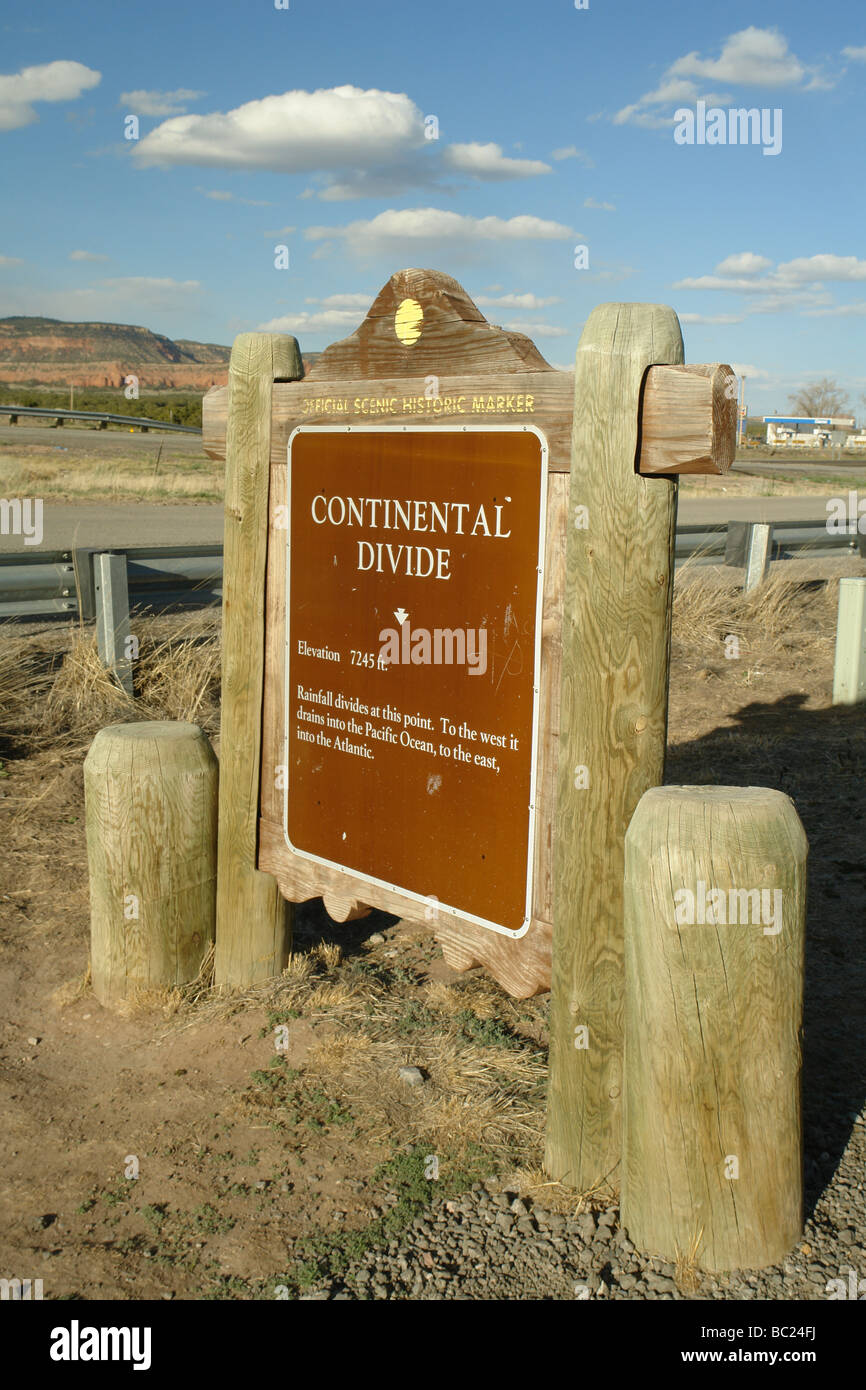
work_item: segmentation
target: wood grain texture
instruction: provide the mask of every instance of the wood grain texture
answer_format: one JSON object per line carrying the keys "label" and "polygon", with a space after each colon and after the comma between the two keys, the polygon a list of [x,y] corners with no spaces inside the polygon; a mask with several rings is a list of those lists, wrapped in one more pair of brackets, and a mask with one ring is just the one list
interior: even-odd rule
{"label": "wood grain texture", "polygon": [[[412,268],[396,272],[382,288],[358,329],[349,337],[328,347],[318,359],[308,375],[311,382],[354,377],[370,379],[436,374],[446,368],[451,376],[467,371],[495,374],[552,369],[528,337],[491,325],[457,281],[439,271]],[[415,299],[423,311],[416,342],[402,343],[395,332],[395,314],[402,301]]]}
{"label": "wood grain texture", "polygon": [[[274,387],[270,462],[277,467],[285,461],[288,437],[297,424],[369,423],[420,424],[434,428],[464,422],[498,424],[531,423],[543,430],[549,443],[549,472],[569,473],[574,385],[573,373],[552,370],[515,372],[503,379],[476,371],[464,376],[437,376],[438,396],[429,396],[428,378],[334,379],[323,381],[309,374],[303,381]],[[736,451],[736,377],[728,366],[695,364],[677,367],[653,366],[647,371],[640,409],[641,424],[638,469],[642,474],[720,474],[729,471]],[[203,402],[203,448],[211,458],[224,458],[228,388],[211,388]]]}
{"label": "wood grain texture", "polygon": [[244,986],[280,973],[287,960],[291,942],[291,914],[273,879],[256,868],[264,669],[264,596],[267,553],[272,401],[273,381],[300,377],[303,367],[296,339],[265,334],[241,334],[234,343],[229,369],[223,591],[221,757],[215,970],[217,983]]}
{"label": "wood grain texture", "polygon": [[[636,810],[626,836],[625,893],[626,1000],[622,1220],[638,1248],[669,1260],[697,1248],[697,1264],[710,1271],[769,1266],[781,1261],[802,1235],[802,1136],[800,1090],[807,840],[793,803],[782,793],[764,788],[666,787],[647,791]],[[721,893],[701,912],[701,884],[705,897],[714,889]]]}
{"label": "wood grain texture", "polygon": [[194,979],[213,937],[215,921],[218,765],[207,738],[197,725],[157,721],[107,726],[96,735],[84,763],[86,821],[91,907],[91,965],[94,994],[106,1006],[131,997],[137,989],[171,988]]}
{"label": "wood grain texture", "polygon": [[337,923],[342,923],[362,919],[370,914],[371,909],[355,900],[338,897],[332,894],[328,894],[323,897],[323,905],[330,918]]}
{"label": "wood grain texture", "polygon": [[641,438],[638,470],[645,475],[678,473],[699,474],[723,474],[729,471],[736,453],[737,415],[737,379],[731,367],[719,363],[710,365],[654,366],[647,372],[641,409]]}
{"label": "wood grain texture", "polygon": [[[426,376],[400,378],[314,380],[311,374],[298,382],[274,386],[271,461],[273,466],[285,466],[289,435],[298,424],[405,424],[438,427],[465,423],[499,425],[531,424],[544,431],[549,445],[549,470],[568,473],[570,466],[571,415],[573,406],[573,376],[571,372],[526,370],[503,377],[476,370],[462,376],[449,375],[445,376],[441,362],[437,396],[430,396]],[[203,448],[214,460],[224,458],[227,388],[212,388],[203,399]]]}
{"label": "wood grain texture", "polygon": [[[552,1177],[583,1191],[602,1183],[617,1187],[621,1142],[622,1041],[624,983],[622,897],[625,830],[642,793],[662,781],[665,751],[676,485],[670,478],[644,478],[635,472],[639,393],[649,364],[682,362],[682,341],[676,313],[663,305],[605,304],[592,311],[577,351],[563,624],[559,757],[554,843],[555,878],[550,1070],[545,1166]],[[580,1027],[587,1028],[587,1047],[576,1046]]]}

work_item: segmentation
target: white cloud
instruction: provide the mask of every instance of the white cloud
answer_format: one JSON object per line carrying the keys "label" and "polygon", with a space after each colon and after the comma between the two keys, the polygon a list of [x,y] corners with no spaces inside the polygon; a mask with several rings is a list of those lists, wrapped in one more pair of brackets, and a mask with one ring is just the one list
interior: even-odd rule
{"label": "white cloud", "polygon": [[745,377],[753,381],[758,380],[770,380],[770,374],[767,370],[760,368],[754,364],[737,362],[731,362],[730,364],[735,374],[739,377]]}
{"label": "white cloud", "polygon": [[266,237],[282,237],[290,235],[298,229],[293,225],[288,225],[278,229],[273,229],[267,230],[262,234]]}
{"label": "white cloud", "polygon": [[846,46],[842,51],[844,56],[854,61],[866,62],[866,46]]}
{"label": "white cloud", "polygon": [[104,279],[94,288],[106,289],[114,293],[133,296],[167,291],[173,294],[197,294],[202,288],[199,281],[189,280],[181,282],[169,277],[128,276]]}
{"label": "white cloud", "polygon": [[668,70],[672,76],[707,79],[729,83],[768,87],[796,86],[802,81],[807,71],[803,64],[789,51],[787,40],[775,29],[764,29],[750,26],[729,36],[724,42],[720,56],[716,59],[704,59],[695,51],[675,61]]}
{"label": "white cloud", "polygon": [[153,90],[138,90],[122,93],[117,104],[133,113],[153,117],[162,117],[185,113],[187,102],[196,100],[204,96],[206,92],[180,88],[169,92],[164,92]]}
{"label": "white cloud", "polygon": [[308,228],[305,235],[308,239],[320,241],[326,238],[340,238],[354,250],[368,252],[374,249],[394,248],[395,243],[431,241],[447,243],[489,241],[563,240],[574,235],[573,231],[563,224],[529,215],[519,215],[508,219],[492,216],[480,218],[434,208],[416,208],[399,210],[389,209],[368,220],[358,220],[343,227],[315,226]]}
{"label": "white cloud", "polygon": [[163,122],[138,142],[133,155],[142,166],[196,165],[229,168],[253,168],[292,173],[319,170],[349,170],[392,162],[424,144],[423,114],[407,95],[346,85],[330,89],[294,90],[252,101],[226,112],[177,116]]}
{"label": "white cloud", "polygon": [[59,60],[45,64],[24,68],[17,74],[0,75],[0,131],[13,130],[30,124],[38,119],[33,105],[40,102],[54,102],[74,100],[100,82],[101,74],[76,61]]}
{"label": "white cloud", "polygon": [[373,293],[355,292],[349,293],[335,293],[323,298],[307,297],[305,303],[319,305],[326,309],[335,309],[351,311],[360,310],[364,315],[375,297]]}
{"label": "white cloud", "polygon": [[304,332],[311,333],[328,329],[355,329],[365,316],[365,311],[371,301],[367,299],[363,310],[328,308],[316,312],[298,311],[275,318],[259,325],[258,331],[267,332],[287,332],[293,334]]}
{"label": "white cloud", "polygon": [[495,143],[472,143],[452,144],[445,149],[442,160],[444,167],[458,172],[470,174],[479,179],[494,180],[536,176],[551,172],[551,166],[538,160],[516,159],[504,155],[501,146]]}
{"label": "white cloud", "polygon": [[9,267],[22,265],[25,263],[22,258],[0,255],[0,267]]}
{"label": "white cloud", "polygon": [[587,167],[590,168],[595,168],[594,161],[583,151],[572,145],[564,147],[561,147],[551,152],[551,158],[557,161],[561,161],[572,158],[577,159]]}
{"label": "white cloud", "polygon": [[705,90],[707,82],[764,88],[828,88],[834,84],[816,69],[807,67],[789,50],[787,39],[776,29],[751,26],[728,36],[717,58],[703,58],[696,50],[677,59],[667,69],[657,87],[617,112],[613,119],[616,124],[630,123],[658,129],[671,123],[673,108],[678,105],[693,104],[700,98],[710,105],[725,105],[732,100],[729,93]]}
{"label": "white cloud", "polygon": [[677,315],[682,324],[727,325],[738,324],[744,322],[744,315],[723,314],[719,315],[707,315],[689,312],[682,312]]}
{"label": "white cloud", "polygon": [[615,205],[603,201],[601,202],[597,201],[592,197],[588,197],[584,202],[583,206],[590,209],[607,211],[611,212],[616,211]]}
{"label": "white cloud", "polygon": [[756,274],[767,269],[772,265],[772,261],[767,257],[751,252],[734,253],[725,258],[716,266],[716,275],[735,275],[733,276]]}
{"label": "white cloud", "polygon": [[155,313],[168,314],[180,310],[187,314],[203,288],[198,281],[177,281],[169,277],[134,276],[104,279],[82,288],[48,291],[44,287],[19,284],[0,300],[0,312],[7,314],[36,314],[76,321],[84,319],[133,323],[151,323]]}
{"label": "white cloud", "polygon": [[818,286],[827,281],[856,282],[866,280],[866,261],[853,256],[840,256],[828,253],[798,258],[779,264],[767,274],[763,273],[773,264],[768,258],[749,252],[730,255],[717,265],[713,274],[696,277],[687,277],[675,283],[673,289],[738,290],[749,293],[775,293],[794,292],[805,286]]}
{"label": "white cloud", "polygon": [[796,284],[830,280],[839,281],[857,281],[866,280],[866,260],[860,260],[854,256],[841,256],[830,254],[819,254],[811,257],[798,258],[778,265],[776,273],[779,277]]}
{"label": "white cloud", "polygon": [[569,335],[570,330],[540,321],[536,322],[522,322],[514,321],[503,325],[506,329],[522,333],[531,338],[542,337],[561,337]]}
{"label": "white cloud", "polygon": [[74,250],[69,253],[68,260],[76,262],[90,262],[95,263],[108,261],[110,258],[107,254],[92,253],[85,250]]}
{"label": "white cloud", "polygon": [[248,206],[265,207],[274,206],[271,202],[264,200],[256,200],[245,198],[226,190],[208,190],[198,185],[195,190],[211,200],[215,201],[240,204]]}
{"label": "white cloud", "polygon": [[806,316],[811,317],[838,316],[843,317],[857,317],[866,316],[866,301],[860,301],[850,304],[804,310]]}
{"label": "white cloud", "polygon": [[530,292],[517,294],[513,293],[503,294],[497,297],[492,297],[481,294],[475,297],[474,302],[480,307],[495,307],[532,310],[537,309],[561,302],[560,298],[555,296],[547,297],[539,297]]}

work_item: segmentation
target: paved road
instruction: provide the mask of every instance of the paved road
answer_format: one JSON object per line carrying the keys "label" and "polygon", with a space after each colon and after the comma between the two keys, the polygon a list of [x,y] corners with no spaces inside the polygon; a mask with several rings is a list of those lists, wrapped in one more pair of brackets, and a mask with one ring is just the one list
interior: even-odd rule
{"label": "paved road", "polygon": [[[43,550],[59,550],[74,545],[83,546],[182,545],[221,544],[223,539],[223,509],[221,504],[175,504],[80,502],[53,501],[50,497],[43,504]],[[23,537],[0,535],[0,553],[21,550],[33,551],[34,547],[24,545]]]}
{"label": "paved road", "polygon": [[143,459],[155,454],[163,445],[163,459],[169,453],[204,458],[200,436],[183,434],[170,431],[149,431],[144,434],[139,430],[131,433],[124,429],[95,430],[68,424],[60,428],[41,426],[0,424],[0,448],[15,445],[35,445],[78,453],[140,454]]}
{"label": "paved road", "polygon": [[[43,511],[43,548],[55,550],[74,545],[89,546],[219,544],[223,541],[223,510],[221,504],[66,502],[46,499]],[[679,506],[679,519],[682,524],[722,525],[729,520],[745,519],[778,521],[826,519],[826,499],[836,494],[828,489],[826,496],[763,498],[681,498]],[[0,552],[27,549],[21,537],[0,535]],[[0,496],[2,492],[2,476],[0,472]]]}

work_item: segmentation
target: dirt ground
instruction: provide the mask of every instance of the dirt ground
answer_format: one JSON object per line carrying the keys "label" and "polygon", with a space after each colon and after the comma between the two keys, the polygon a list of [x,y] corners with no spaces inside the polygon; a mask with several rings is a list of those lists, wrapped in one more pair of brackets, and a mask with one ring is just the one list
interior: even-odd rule
{"label": "dirt ground", "polygon": [[[458,1192],[478,1178],[500,1173],[529,1193],[540,1185],[548,996],[514,1002],[478,970],[460,976],[448,969],[429,934],[380,914],[342,928],[330,923],[317,901],[298,909],[294,963],[281,980],[253,992],[219,995],[203,979],[183,991],[141,998],[122,1015],[103,1010],[88,987],[89,912],[83,810],[82,759],[95,729],[120,717],[194,718],[214,735],[218,721],[218,614],[145,624],[138,714],[123,706],[98,669],[89,635],[57,625],[21,636],[10,624],[0,638],[0,1092],[0,1276],[42,1279],[45,1299],[219,1299],[299,1296],[317,1277],[399,1231],[435,1193]],[[687,570],[678,576],[672,661],[667,782],[770,785],[793,796],[810,842],[804,1091],[808,1202],[813,1204],[833,1174],[864,1099],[863,1037],[866,1020],[866,862],[862,853],[866,735],[863,707],[831,707],[837,584],[771,585],[751,600]],[[575,1211],[581,1195],[547,1187],[545,1200]],[[399,1079],[402,1064],[419,1065],[430,1079],[422,1088]],[[439,1158],[439,1179],[424,1180],[429,1155]],[[288,1051],[275,1050],[280,1025],[288,1028]]]}

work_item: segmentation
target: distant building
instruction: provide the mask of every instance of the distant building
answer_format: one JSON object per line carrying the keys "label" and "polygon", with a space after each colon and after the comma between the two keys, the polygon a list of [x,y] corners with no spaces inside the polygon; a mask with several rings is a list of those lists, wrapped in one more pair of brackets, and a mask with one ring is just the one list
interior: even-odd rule
{"label": "distant building", "polygon": [[854,417],[762,417],[767,428],[766,439],[768,445],[779,445],[809,447],[845,446],[855,427]]}

